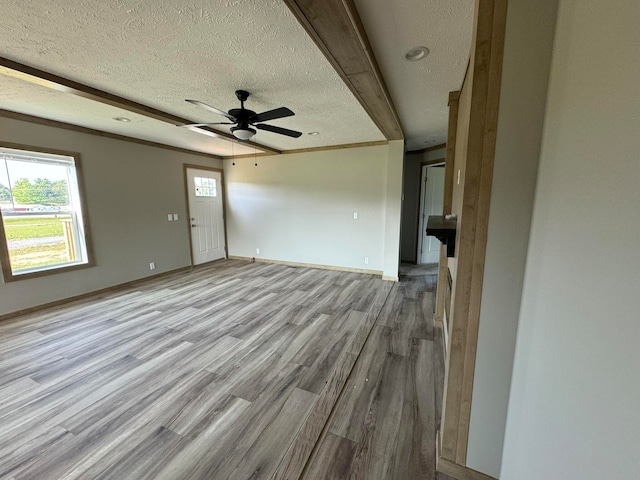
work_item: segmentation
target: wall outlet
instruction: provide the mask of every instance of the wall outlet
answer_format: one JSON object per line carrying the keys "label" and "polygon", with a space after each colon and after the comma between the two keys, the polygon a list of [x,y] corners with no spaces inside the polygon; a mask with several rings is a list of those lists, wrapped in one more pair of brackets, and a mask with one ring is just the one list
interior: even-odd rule
{"label": "wall outlet", "polygon": [[353,218],[354,220],[358,220],[358,212],[354,212],[353,214]]}
{"label": "wall outlet", "polygon": [[168,214],[167,217],[168,217],[168,221],[172,221],[173,219],[173,218],[172,214]]}
{"label": "wall outlet", "polygon": [[174,213],[173,216],[173,221],[178,221],[179,218],[177,213]]}
{"label": "wall outlet", "polygon": [[150,270],[155,270],[156,267],[155,262],[150,262],[149,266]]}
{"label": "wall outlet", "polygon": [[260,248],[256,248],[256,254],[260,254]]}
{"label": "wall outlet", "polygon": [[364,262],[367,266],[369,263],[369,257],[365,257],[364,260]]}

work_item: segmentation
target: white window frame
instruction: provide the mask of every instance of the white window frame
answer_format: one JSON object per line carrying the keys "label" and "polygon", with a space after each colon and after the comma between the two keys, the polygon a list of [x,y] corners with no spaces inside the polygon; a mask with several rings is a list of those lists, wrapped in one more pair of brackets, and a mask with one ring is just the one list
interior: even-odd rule
{"label": "white window frame", "polygon": [[2,142],[0,146],[0,156],[5,156],[23,161],[31,161],[42,163],[56,164],[67,167],[67,174],[71,209],[63,212],[71,215],[74,232],[76,255],[77,260],[51,265],[21,269],[14,272],[11,267],[9,252],[4,227],[4,222],[0,220],[0,264],[5,283],[69,271],[94,266],[93,255],[87,212],[86,197],[84,190],[80,154],[76,152],[70,152]]}

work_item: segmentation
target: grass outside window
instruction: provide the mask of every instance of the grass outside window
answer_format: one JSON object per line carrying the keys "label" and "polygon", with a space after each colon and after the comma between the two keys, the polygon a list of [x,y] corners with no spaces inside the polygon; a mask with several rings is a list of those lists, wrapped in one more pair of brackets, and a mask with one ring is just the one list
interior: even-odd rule
{"label": "grass outside window", "polygon": [[68,244],[65,240],[65,230],[63,221],[71,221],[71,215],[58,215],[54,217],[4,217],[4,228],[12,269],[17,270],[54,265],[72,261],[72,255],[69,251]]}

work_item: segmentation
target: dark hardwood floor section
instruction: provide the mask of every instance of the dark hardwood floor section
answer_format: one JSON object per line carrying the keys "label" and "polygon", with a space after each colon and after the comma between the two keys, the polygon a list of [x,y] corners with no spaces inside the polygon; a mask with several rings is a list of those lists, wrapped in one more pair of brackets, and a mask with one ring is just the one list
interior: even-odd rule
{"label": "dark hardwood floor section", "polygon": [[178,273],[131,288],[0,323],[0,479],[294,479],[298,478],[433,479],[435,430],[439,420],[441,364],[437,334],[432,321],[436,269],[419,267],[403,269],[401,282],[394,284],[370,275],[226,260],[186,273]]}

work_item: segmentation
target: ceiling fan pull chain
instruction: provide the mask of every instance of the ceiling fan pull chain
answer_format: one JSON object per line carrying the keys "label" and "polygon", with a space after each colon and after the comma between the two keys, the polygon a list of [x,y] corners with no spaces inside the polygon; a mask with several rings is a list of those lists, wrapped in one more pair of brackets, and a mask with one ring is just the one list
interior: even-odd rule
{"label": "ceiling fan pull chain", "polygon": [[235,160],[235,155],[234,146],[235,142],[233,141],[231,141],[232,149],[232,165],[234,166],[236,165]]}

